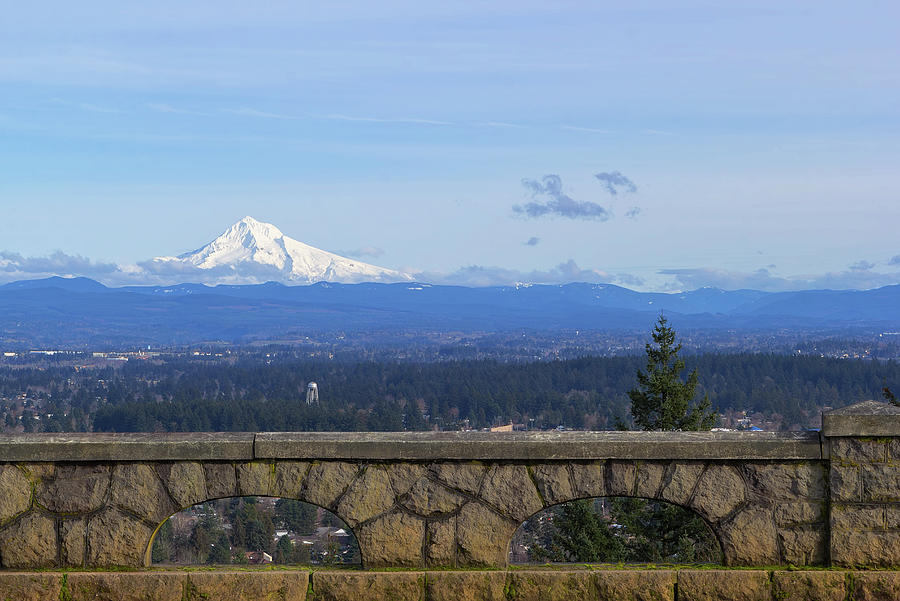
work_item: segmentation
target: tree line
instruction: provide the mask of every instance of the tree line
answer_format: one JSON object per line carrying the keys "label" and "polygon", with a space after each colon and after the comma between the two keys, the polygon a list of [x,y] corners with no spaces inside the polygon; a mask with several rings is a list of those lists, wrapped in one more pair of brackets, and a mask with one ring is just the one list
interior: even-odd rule
{"label": "tree line", "polygon": [[[531,363],[504,363],[491,360],[436,363],[360,362],[284,359],[251,356],[234,361],[215,361],[174,358],[156,362],[133,360],[119,367],[80,368],[61,366],[0,368],[0,398],[6,430],[49,431],[180,431],[325,430],[370,431],[477,428],[512,422],[535,428],[611,429],[620,418],[631,424],[629,391],[644,360],[640,357],[595,357]],[[812,425],[823,407],[836,407],[862,400],[880,398],[885,384],[900,389],[900,363],[758,354],[707,354],[686,357],[687,365],[701,374],[696,390],[721,412],[732,410],[775,416],[782,430]],[[310,407],[304,402],[307,382],[318,382],[321,403]]]}

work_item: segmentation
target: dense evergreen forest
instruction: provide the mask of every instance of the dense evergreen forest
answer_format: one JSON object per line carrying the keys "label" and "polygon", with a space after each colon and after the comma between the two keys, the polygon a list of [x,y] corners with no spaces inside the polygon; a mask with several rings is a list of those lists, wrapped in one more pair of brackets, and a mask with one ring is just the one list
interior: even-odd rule
{"label": "dense evergreen forest", "polygon": [[[636,369],[643,367],[643,357],[598,357],[530,363],[475,361],[432,363],[305,360],[292,355],[257,353],[228,358],[177,357],[84,365],[57,363],[0,367],[0,399],[6,431],[249,431],[328,430],[363,431],[480,428],[512,422],[531,428],[610,429],[617,418],[628,419],[630,402],[626,392],[634,386]],[[815,427],[821,409],[879,397],[884,384],[900,389],[900,363],[760,354],[708,354],[687,357],[688,368],[699,370],[699,395],[708,394],[714,408],[722,414],[722,425],[730,427],[752,423],[770,430]],[[321,402],[309,407],[305,401],[306,385],[317,381]]]}

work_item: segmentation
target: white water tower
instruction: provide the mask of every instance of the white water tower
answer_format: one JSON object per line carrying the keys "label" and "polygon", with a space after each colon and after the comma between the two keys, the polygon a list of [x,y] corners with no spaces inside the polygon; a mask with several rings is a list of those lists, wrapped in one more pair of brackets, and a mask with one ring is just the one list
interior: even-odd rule
{"label": "white water tower", "polygon": [[314,403],[318,403],[319,399],[317,383],[315,382],[310,382],[307,387],[306,401],[308,405],[312,405]]}

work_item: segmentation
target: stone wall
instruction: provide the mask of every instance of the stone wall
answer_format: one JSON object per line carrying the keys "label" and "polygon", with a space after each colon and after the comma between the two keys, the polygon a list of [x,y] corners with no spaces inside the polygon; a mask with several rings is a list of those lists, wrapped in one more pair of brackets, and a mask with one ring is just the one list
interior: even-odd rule
{"label": "stone wall", "polygon": [[[354,530],[365,568],[505,567],[511,535],[524,520],[546,507],[571,500],[602,496],[637,496],[675,503],[701,514],[718,538],[727,565],[844,565],[891,566],[900,564],[900,466],[898,462],[900,411],[882,404],[855,406],[825,417],[824,434],[583,432],[571,433],[346,433],[131,435],[67,435],[0,437],[0,564],[8,568],[148,566],[152,538],[159,525],[175,511],[215,498],[258,495],[300,499],[332,510]],[[887,411],[877,422],[876,439],[864,419],[874,411]]]}
{"label": "stone wall", "polygon": [[615,601],[869,601],[896,601],[900,584],[900,571],[802,571],[662,569],[616,569],[552,570],[470,571],[306,571],[302,570],[252,571],[51,572],[10,573],[0,571],[0,599],[27,601],[67,600],[76,601],[327,601],[395,600],[399,601],[589,601],[599,599]]}

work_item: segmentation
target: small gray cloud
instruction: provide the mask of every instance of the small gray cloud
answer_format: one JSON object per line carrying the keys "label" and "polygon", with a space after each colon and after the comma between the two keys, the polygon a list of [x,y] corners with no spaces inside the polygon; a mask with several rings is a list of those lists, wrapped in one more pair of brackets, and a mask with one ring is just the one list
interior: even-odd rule
{"label": "small gray cloud", "polygon": [[525,217],[536,218],[546,216],[557,216],[575,219],[606,221],[610,219],[611,213],[608,209],[596,203],[587,201],[577,201],[564,193],[560,176],[553,174],[548,174],[539,180],[523,179],[522,184],[531,194],[533,201],[522,205],[514,205],[512,209],[515,214]]}
{"label": "small gray cloud", "polygon": [[900,265],[900,255],[897,255],[893,257],[888,261],[889,266],[890,265]]}
{"label": "small gray cloud", "polygon": [[377,258],[385,254],[384,250],[375,246],[367,246],[355,249],[334,251],[340,255],[355,258],[359,258],[368,257]]}
{"label": "small gray cloud", "polygon": [[540,238],[536,237],[530,237],[525,243],[524,241],[524,245],[531,246],[537,246],[540,242]]}
{"label": "small gray cloud", "polygon": [[615,196],[621,191],[627,193],[637,193],[637,186],[630,179],[618,171],[595,173],[596,179],[602,182],[607,192],[611,195]]}
{"label": "small gray cloud", "polygon": [[848,267],[854,271],[868,271],[875,267],[875,264],[865,260],[859,260]]}
{"label": "small gray cloud", "polygon": [[635,219],[641,214],[642,210],[639,206],[633,206],[626,211],[625,216],[631,219]]}

